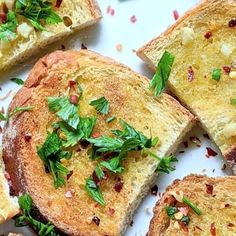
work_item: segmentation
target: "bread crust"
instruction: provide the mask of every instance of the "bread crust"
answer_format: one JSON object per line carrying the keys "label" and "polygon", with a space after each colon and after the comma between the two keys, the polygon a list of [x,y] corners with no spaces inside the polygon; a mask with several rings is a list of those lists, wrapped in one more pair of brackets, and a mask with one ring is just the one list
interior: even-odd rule
{"label": "bread crust", "polygon": [[[37,188],[34,187],[34,183],[30,182],[28,175],[31,168],[33,172],[38,172],[41,167],[37,165],[30,167],[31,163],[30,159],[35,157],[35,146],[29,142],[24,141],[25,133],[35,133],[35,130],[41,130],[33,119],[37,119],[37,115],[33,112],[25,112],[13,117],[6,126],[4,132],[3,141],[4,145],[3,150],[3,157],[6,164],[6,170],[10,173],[14,189],[18,193],[29,192],[42,216],[46,218],[55,224],[57,228],[70,235],[79,235],[83,236],[96,235],[101,235],[92,227],[90,232],[83,231],[83,225],[81,225],[81,232],[78,232],[78,228],[63,224],[56,216],[48,215],[46,207],[39,206],[38,203],[44,196],[39,196]],[[73,50],[68,52],[57,51],[44,57],[37,62],[30,74],[22,89],[16,95],[10,105],[10,110],[17,106],[37,105],[32,102],[35,97],[35,93],[40,87],[48,88],[48,97],[52,90],[56,90],[58,87],[63,86],[61,79],[66,71],[75,72],[81,67],[83,67],[83,62],[79,65],[77,58],[84,58],[85,62],[88,59],[101,64],[105,63],[116,67],[117,72],[125,69],[129,73],[130,73],[148,87],[148,82],[147,78],[143,77],[121,64],[116,62],[110,58],[102,57],[98,54],[87,50],[82,50],[78,52]],[[114,228],[114,232],[110,231],[107,235],[120,235],[125,230],[134,210],[148,191],[151,184],[155,181],[156,174],[148,178],[140,193],[139,198],[131,202],[129,206],[122,222],[118,222],[121,228],[119,233]],[[169,96],[164,94],[164,99],[168,101],[173,110],[176,110],[181,117],[187,121],[187,127],[183,127],[183,132],[179,136],[183,136],[192,126],[195,118],[185,109],[181,107],[179,103]],[[169,153],[175,149],[180,140],[169,147]],[[48,185],[45,181],[45,188],[51,189],[54,186]],[[24,162],[21,160],[27,155]],[[38,117],[38,119],[44,119],[44,117]],[[113,97],[117,96],[114,91]],[[26,166],[29,171],[25,172]],[[124,198],[128,197],[124,193]],[[28,121],[29,125],[24,122]]]}
{"label": "bread crust", "polygon": [[[149,230],[147,234],[147,236],[162,236],[166,235],[165,232],[166,230],[169,226],[169,219],[166,213],[165,212],[165,216],[163,216],[163,207],[166,205],[165,200],[168,196],[170,196],[173,191],[183,188],[187,194],[191,195],[191,192],[196,191],[200,191],[198,192],[199,194],[201,190],[202,191],[198,185],[199,184],[204,186],[205,184],[209,184],[211,185],[225,183],[226,186],[228,182],[235,183],[236,179],[236,177],[234,176],[220,177],[217,178],[209,177],[205,175],[200,175],[192,174],[183,178],[182,180],[178,179],[174,180],[172,184],[167,187],[161,198],[156,204],[153,211],[154,215],[151,221],[149,226]],[[191,232],[188,233],[192,236],[194,232],[189,231]],[[187,185],[189,184],[188,189],[186,189],[186,185]],[[194,200],[200,202],[198,201],[200,200],[196,199]],[[173,234],[169,235],[167,236],[173,236],[171,235]],[[225,192],[228,189],[226,188]],[[206,232],[201,232],[204,233]]]}

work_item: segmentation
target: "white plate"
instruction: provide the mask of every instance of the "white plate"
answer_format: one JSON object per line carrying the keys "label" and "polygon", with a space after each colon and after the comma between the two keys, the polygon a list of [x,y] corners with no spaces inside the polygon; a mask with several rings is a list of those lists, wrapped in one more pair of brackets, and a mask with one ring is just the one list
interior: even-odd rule
{"label": "white plate", "polygon": [[[82,41],[89,49],[99,52],[104,55],[112,57],[129,66],[134,70],[151,78],[151,74],[149,70],[140,60],[135,54],[133,50],[137,49],[167,28],[170,24],[174,23],[173,10],[177,10],[180,15],[198,2],[197,0],[128,0],[124,1],[112,0],[98,0],[104,17],[100,24],[85,30],[81,33],[70,39],[70,42],[63,43],[67,49],[73,47],[79,49]],[[210,141],[203,137],[204,131],[196,127],[185,140],[189,140],[189,136],[198,136],[202,142],[200,149],[192,144],[186,150],[182,145],[176,153],[179,161],[174,172],[168,175],[160,175],[157,184],[160,192],[163,192],[168,185],[176,178],[181,178],[191,173],[206,174],[210,176],[222,176],[227,174],[221,170],[223,163],[222,155],[210,158],[206,158],[206,146],[211,147],[219,153],[219,150]],[[125,236],[145,235],[148,229],[149,222],[152,216],[152,209],[159,197],[149,194],[143,202],[134,217],[134,221],[133,226],[128,228]],[[12,72],[0,76],[0,86],[2,89],[0,92],[0,97],[6,95],[10,90],[16,91],[21,87],[8,80],[12,77],[19,77],[25,79],[35,60],[25,63],[27,66],[12,70]],[[26,236],[34,235],[29,229],[14,228],[12,221],[6,224],[0,226],[0,234],[6,234],[9,232],[24,232]],[[61,42],[52,46],[45,51],[52,51],[56,49],[60,49]],[[12,98],[13,93],[6,101],[0,103],[0,105],[6,108]],[[116,12],[113,16],[107,13],[108,5]],[[120,43],[123,47],[122,52],[117,52],[116,47]],[[134,15],[137,20],[134,24],[130,19]],[[186,152],[182,154],[178,152],[183,150]]]}

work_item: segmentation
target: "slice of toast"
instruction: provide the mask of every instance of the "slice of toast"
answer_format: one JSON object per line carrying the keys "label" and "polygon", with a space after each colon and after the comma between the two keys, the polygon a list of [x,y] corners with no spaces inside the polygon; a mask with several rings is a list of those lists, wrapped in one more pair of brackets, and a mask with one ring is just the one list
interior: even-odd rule
{"label": "slice of toast", "polygon": [[[55,24],[45,24],[44,31],[34,29],[26,18],[17,15],[18,25],[16,29],[16,37],[12,40],[0,40],[0,71],[9,69],[12,66],[24,60],[37,52],[46,46],[56,41],[64,38],[81,29],[96,23],[101,19],[102,15],[96,0],[77,0],[73,1],[67,0],[59,1],[61,0],[53,0],[53,9],[55,13],[59,15],[62,20],[62,22]],[[57,3],[61,3],[60,6],[56,7]],[[0,14],[1,12],[1,0],[0,2]],[[18,27],[23,28],[23,30],[19,30]]]}
{"label": "slice of toast", "polygon": [[[236,48],[234,44],[236,38],[234,22],[236,24],[235,16],[236,2],[225,0],[209,0],[205,1],[201,1],[199,5],[189,11],[164,33],[137,51],[137,55],[145,61],[154,70],[164,51],[168,51],[175,56],[175,60],[169,81],[168,87],[199,119],[202,125],[207,131],[216,144],[218,145],[222,153],[235,174],[236,170],[236,108],[231,103],[231,99],[236,98],[235,62],[236,56]],[[213,75],[213,71],[217,73],[217,68],[222,77],[217,81],[217,74]]]}
{"label": "slice of toast", "polygon": [[6,176],[4,168],[4,163],[3,165],[1,150],[0,152],[0,224],[1,224],[10,219],[19,213],[19,209],[18,202],[16,197],[12,197],[10,196],[10,192],[7,180],[5,176]]}
{"label": "slice of toast", "polygon": [[[56,118],[49,110],[46,98],[67,95],[70,81],[77,81],[83,90],[83,94],[79,103],[80,111],[83,116],[97,115],[97,123],[94,130],[94,134],[109,135],[111,131],[119,127],[119,119],[123,119],[149,137],[151,129],[153,137],[158,136],[160,140],[155,152],[162,157],[173,152],[187,131],[191,129],[194,122],[194,117],[174,99],[165,93],[161,98],[154,98],[148,88],[148,80],[125,66],[91,51],[82,50],[64,52],[58,51],[44,57],[35,65],[22,89],[15,96],[10,106],[10,110],[17,106],[34,106],[32,111],[22,113],[12,118],[5,128],[3,140],[3,155],[7,170],[10,174],[14,189],[18,192],[28,192],[31,196],[34,203],[44,217],[55,225],[60,230],[70,235],[121,235],[131,220],[134,211],[148,191],[156,176],[155,172],[158,162],[150,157],[142,157],[138,154],[133,154],[133,158],[128,158],[124,163],[125,170],[120,176],[124,188],[116,190],[117,179],[111,176],[102,187],[102,192],[106,203],[104,207],[99,205],[92,199],[88,195],[84,188],[85,181],[93,172],[97,163],[89,159],[88,148],[81,147],[74,153],[72,158],[64,163],[68,169],[74,171],[65,186],[57,189],[53,185],[52,175],[45,173],[45,169],[43,164],[36,152],[36,146],[42,145],[47,135],[47,130]],[[109,102],[109,115],[99,115],[89,102],[94,99],[104,96]],[[106,119],[111,116],[116,116],[116,120],[107,124]],[[96,223],[90,221],[96,216]],[[30,139],[26,138],[30,133]]]}
{"label": "slice of toast", "polygon": [[[236,208],[236,177],[232,176],[233,177],[210,178],[205,176],[194,175],[190,175],[181,180],[174,181],[172,185],[170,185],[154,209],[154,215],[149,228],[148,236],[176,236],[191,235],[212,236],[216,235],[233,236],[236,231],[236,214],[235,216]],[[187,214],[190,220],[188,225],[179,224],[180,221],[175,219],[182,217],[175,214],[171,220],[167,213],[167,210],[169,206],[175,207],[186,215]],[[184,195],[201,210],[202,214],[200,216],[193,212],[193,210],[174,198],[181,195]],[[188,209],[185,213],[182,209]]]}

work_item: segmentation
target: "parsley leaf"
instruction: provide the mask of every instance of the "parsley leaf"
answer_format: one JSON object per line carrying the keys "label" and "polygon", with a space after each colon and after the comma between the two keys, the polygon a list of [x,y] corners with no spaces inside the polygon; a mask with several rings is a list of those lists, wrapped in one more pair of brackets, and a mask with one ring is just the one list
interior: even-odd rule
{"label": "parsley leaf", "polygon": [[158,64],[156,73],[155,74],[150,83],[149,88],[155,90],[154,92],[155,96],[160,96],[165,87],[170,75],[172,66],[174,62],[174,56],[168,52],[166,51],[165,51],[160,60]]}
{"label": "parsley leaf", "polygon": [[177,210],[178,211],[176,207],[175,207],[170,206],[166,207],[166,212],[168,216],[168,217],[172,219],[174,216],[176,212],[177,214]]}
{"label": "parsley leaf", "polygon": [[93,177],[89,177],[86,181],[85,189],[90,196],[92,198],[100,204],[100,205],[105,206],[105,201],[101,192],[99,188],[92,178]]}
{"label": "parsley leaf", "polygon": [[58,236],[60,235],[55,232],[55,226],[54,226],[49,222],[46,224],[43,223],[35,219],[31,216],[31,213],[33,206],[32,198],[27,194],[20,196],[18,200],[19,205],[23,213],[22,215],[17,217],[15,221],[15,223],[16,227],[20,227],[24,226],[29,225],[37,232],[39,236]]}
{"label": "parsley leaf", "polygon": [[47,100],[49,107],[50,111],[56,112],[56,115],[63,120],[74,129],[77,129],[78,123],[79,125],[80,120],[78,112],[78,106],[75,105],[70,103],[70,101],[68,97],[48,97]]}
{"label": "parsley leaf", "polygon": [[236,103],[236,99],[234,98],[230,100],[231,105],[234,105],[235,107]]}
{"label": "parsley leaf", "polygon": [[18,113],[31,110],[34,108],[31,106],[24,107],[24,106],[22,107],[15,107],[12,112],[7,111],[9,112],[5,115],[1,112],[0,113],[0,122],[1,120],[3,121],[7,121],[13,116]]}
{"label": "parsley leaf", "polygon": [[0,40],[3,40],[8,41],[15,38],[16,34],[15,32],[18,22],[16,16],[16,15],[13,11],[9,10],[7,14],[7,19],[5,23],[0,25]]}
{"label": "parsley leaf", "polygon": [[171,164],[178,161],[175,157],[171,156],[168,156],[161,158],[160,162],[156,170],[156,172],[160,173],[161,172],[169,174],[170,172],[175,170],[175,168],[171,166]]}
{"label": "parsley leaf", "polygon": [[116,117],[114,116],[112,116],[106,119],[107,124],[108,123],[110,123],[116,119]]}
{"label": "parsley leaf", "polygon": [[44,164],[48,169],[51,173],[53,177],[54,183],[55,188],[58,188],[66,184],[65,179],[69,173],[69,170],[61,163],[61,159],[68,159],[71,157],[71,153],[67,151],[62,151],[62,143],[56,132],[52,132],[54,133],[49,133],[43,145],[39,148],[38,148],[37,152]]}
{"label": "parsley leaf", "polygon": [[41,31],[44,31],[45,29],[42,24],[43,20],[46,24],[56,24],[62,22],[62,20],[58,14],[53,11],[52,6],[52,2],[48,1],[40,0],[16,0],[15,6],[16,10],[16,13],[21,15],[27,18],[32,25],[32,26]]}
{"label": "parsley leaf", "polygon": [[99,164],[104,167],[110,171],[114,173],[119,174],[123,172],[124,170],[124,166],[123,168],[120,164],[121,161],[119,156],[115,157],[111,159],[108,161],[104,161]]}
{"label": "parsley leaf", "polygon": [[7,119],[3,113],[1,111],[0,114],[0,121],[3,121],[7,120]]}
{"label": "parsley leaf", "polygon": [[11,78],[10,80],[15,83],[19,85],[23,85],[24,83],[24,81],[22,79],[18,78]]}
{"label": "parsley leaf", "polygon": [[102,114],[107,115],[109,111],[109,104],[108,99],[107,101],[105,97],[102,97],[96,100],[91,101],[90,104],[90,105],[95,107],[96,110]]}
{"label": "parsley leaf", "polygon": [[221,79],[221,69],[217,68],[214,68],[212,72],[212,79],[218,81]]}

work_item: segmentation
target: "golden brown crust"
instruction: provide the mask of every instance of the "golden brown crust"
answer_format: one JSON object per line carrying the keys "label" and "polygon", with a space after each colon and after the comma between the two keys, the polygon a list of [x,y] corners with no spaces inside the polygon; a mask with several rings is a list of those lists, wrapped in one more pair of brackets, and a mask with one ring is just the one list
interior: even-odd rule
{"label": "golden brown crust", "polygon": [[[185,196],[198,196],[197,198],[193,198],[195,202],[201,203],[206,196],[210,196],[206,193],[206,184],[213,186],[213,193],[218,186],[221,186],[220,190],[224,189],[225,185],[225,192],[221,192],[217,189],[216,191],[217,195],[222,195],[223,201],[218,202],[218,205],[212,202],[208,203],[214,207],[217,206],[218,208],[220,204],[224,204],[229,199],[235,202],[236,196],[232,196],[230,197],[227,193],[229,189],[236,189],[236,177],[232,176],[233,177],[226,177],[214,178],[208,177],[204,175],[199,175],[191,174],[191,175],[184,177],[183,180],[176,179],[170,186],[168,186],[161,199],[157,203],[153,211],[154,215],[150,223],[149,230],[147,235],[150,236],[165,236],[163,235],[169,236],[176,235],[172,232],[168,231],[169,234],[165,234],[169,226],[170,228],[170,221],[167,215],[163,209],[167,206],[164,200],[173,194],[170,193],[177,191],[183,190]],[[208,218],[206,216],[200,220],[198,227],[203,229],[202,225],[207,224],[203,221]],[[224,207],[218,210],[221,211],[222,217],[220,224],[224,224]],[[210,226],[206,232],[202,230],[202,234],[210,232]],[[189,231],[190,236],[196,231]],[[218,227],[219,232],[223,232],[223,225],[222,230]],[[192,217],[200,217],[195,214],[193,214]],[[235,221],[232,217],[232,223]],[[180,235],[184,235],[183,231]],[[201,198],[203,194],[204,198]],[[195,229],[193,226],[191,229]],[[212,195],[214,199],[214,194]],[[205,214],[205,212],[202,213]],[[191,222],[191,216],[190,219]]]}

